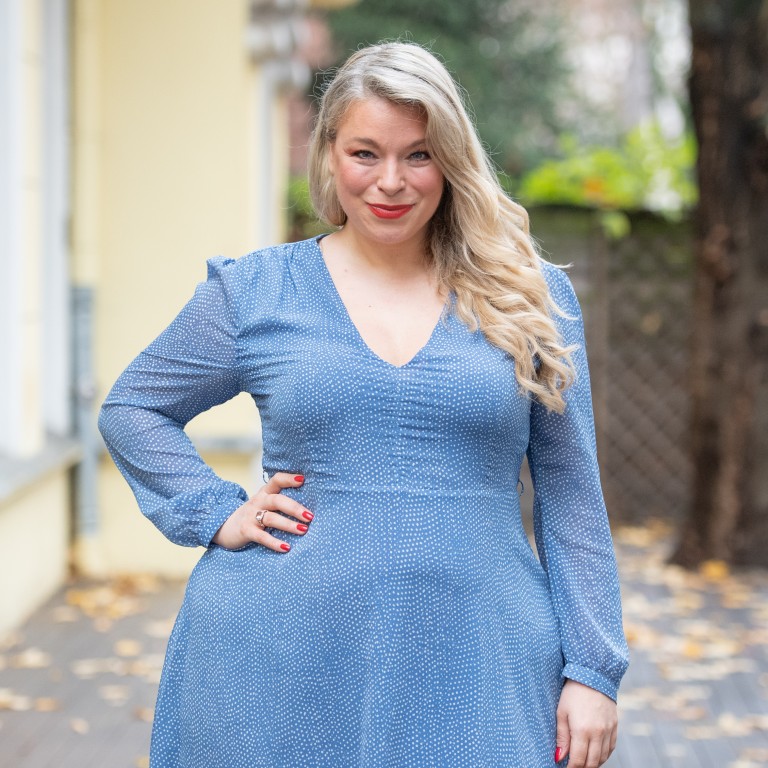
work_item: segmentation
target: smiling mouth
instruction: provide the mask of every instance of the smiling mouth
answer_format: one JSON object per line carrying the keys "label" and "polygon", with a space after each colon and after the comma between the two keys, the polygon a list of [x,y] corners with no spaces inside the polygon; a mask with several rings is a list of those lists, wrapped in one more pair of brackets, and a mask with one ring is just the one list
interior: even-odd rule
{"label": "smiling mouth", "polygon": [[396,219],[401,217],[411,210],[415,206],[411,205],[395,205],[373,204],[367,204],[373,214],[380,218],[387,219]]}

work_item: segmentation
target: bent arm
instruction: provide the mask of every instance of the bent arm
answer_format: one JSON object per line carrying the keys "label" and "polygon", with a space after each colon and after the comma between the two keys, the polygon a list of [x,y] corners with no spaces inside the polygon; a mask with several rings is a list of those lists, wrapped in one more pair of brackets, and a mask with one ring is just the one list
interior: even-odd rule
{"label": "bent arm", "polygon": [[237,395],[241,390],[237,350],[237,322],[222,279],[221,270],[227,262],[221,258],[208,261],[208,281],[200,284],[192,298],[170,325],[148,348],[138,355],[118,379],[101,408],[98,425],[107,447],[118,468],[132,488],[142,512],[173,542],[187,546],[206,546],[223,522],[248,499],[247,494],[239,485],[221,480],[201,458],[184,431],[184,427],[194,416]]}
{"label": "bent arm", "polygon": [[558,619],[565,662],[563,676],[584,684],[616,699],[620,681],[628,665],[628,651],[623,631],[617,566],[599,476],[589,378],[580,308],[569,279],[559,270],[546,264],[546,272],[553,298],[571,319],[557,318],[566,345],[578,344],[573,356],[577,379],[565,393],[566,407],[563,414],[551,413],[535,401],[531,407],[531,432],[528,455],[534,487],[534,535],[541,563],[547,573],[555,611]]}

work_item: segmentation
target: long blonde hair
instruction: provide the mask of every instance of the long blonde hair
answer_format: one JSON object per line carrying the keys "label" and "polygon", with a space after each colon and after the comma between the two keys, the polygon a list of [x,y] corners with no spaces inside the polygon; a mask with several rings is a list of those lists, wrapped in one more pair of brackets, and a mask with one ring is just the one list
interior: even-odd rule
{"label": "long blonde hair", "polygon": [[517,381],[523,392],[536,398],[550,410],[564,411],[563,391],[573,380],[574,370],[570,355],[574,347],[564,347],[551,313],[562,314],[551,298],[541,267],[541,260],[531,239],[527,211],[504,194],[492,164],[479,139],[456,84],[444,66],[429,52],[412,43],[388,42],[358,50],[342,65],[324,93],[309,150],[309,191],[318,216],[333,226],[342,226],[347,219],[338,199],[328,163],[329,150],[336,138],[338,128],[352,103],[375,96],[403,105],[420,107],[425,115],[427,148],[445,176],[446,186],[441,202],[430,224],[427,245],[440,287],[454,292],[456,314],[472,330],[480,329],[490,342],[514,357]]}

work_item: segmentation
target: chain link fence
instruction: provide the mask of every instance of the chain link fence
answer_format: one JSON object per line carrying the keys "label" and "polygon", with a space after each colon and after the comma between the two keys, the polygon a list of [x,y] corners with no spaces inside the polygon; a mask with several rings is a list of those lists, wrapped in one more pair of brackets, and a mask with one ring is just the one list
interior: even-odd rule
{"label": "chain link fence", "polygon": [[689,401],[688,360],[692,322],[692,268],[690,223],[671,222],[647,213],[630,214],[630,234],[614,241],[603,233],[598,212],[570,208],[548,207],[531,210],[532,229],[548,259],[557,264],[573,264],[570,274],[582,304],[585,320],[603,486],[612,521],[638,523],[652,516],[678,520],[690,498],[691,466],[689,447]]}

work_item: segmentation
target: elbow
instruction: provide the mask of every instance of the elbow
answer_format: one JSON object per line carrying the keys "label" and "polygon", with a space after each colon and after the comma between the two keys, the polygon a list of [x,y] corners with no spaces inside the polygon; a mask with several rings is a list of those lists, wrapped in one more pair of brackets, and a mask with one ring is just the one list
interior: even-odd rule
{"label": "elbow", "polygon": [[107,446],[113,444],[116,433],[118,429],[117,423],[118,419],[118,410],[114,405],[110,405],[106,400],[101,406],[98,414],[97,423],[98,430]]}
{"label": "elbow", "polygon": [[109,443],[109,435],[111,426],[108,411],[106,404],[102,404],[98,414],[97,423],[97,427],[99,432],[106,443]]}

